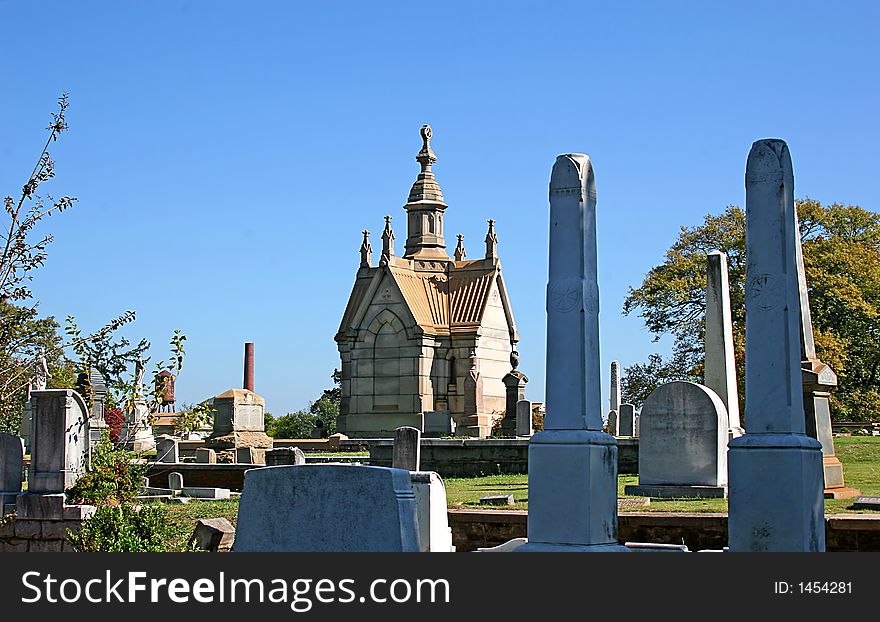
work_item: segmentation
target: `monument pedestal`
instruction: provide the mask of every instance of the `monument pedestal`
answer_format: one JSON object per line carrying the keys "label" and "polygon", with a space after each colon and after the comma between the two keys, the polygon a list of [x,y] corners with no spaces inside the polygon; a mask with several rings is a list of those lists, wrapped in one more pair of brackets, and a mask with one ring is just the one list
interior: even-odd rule
{"label": "monument pedestal", "polygon": [[784,552],[795,551],[820,552],[825,550],[824,529],[823,474],[821,445],[817,440],[802,434],[757,434],[749,433],[730,442],[728,460],[730,471],[737,475],[729,482],[729,518],[730,550],[734,552]]}
{"label": "monument pedestal", "polygon": [[837,456],[825,454],[823,458],[824,481],[825,483],[824,498],[829,499],[846,499],[858,497],[862,492],[858,489],[846,487],[844,483],[843,467]]}
{"label": "monument pedestal", "polygon": [[587,430],[547,430],[532,436],[529,449],[529,501],[528,542],[517,548],[515,552],[624,552],[629,551],[617,541],[617,449],[615,438],[602,432]]}

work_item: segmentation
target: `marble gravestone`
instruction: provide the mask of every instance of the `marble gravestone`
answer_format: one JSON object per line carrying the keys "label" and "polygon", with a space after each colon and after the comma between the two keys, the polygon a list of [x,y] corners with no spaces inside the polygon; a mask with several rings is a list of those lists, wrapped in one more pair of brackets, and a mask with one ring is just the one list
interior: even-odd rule
{"label": "marble gravestone", "polygon": [[618,436],[624,436],[631,437],[635,436],[635,406],[632,404],[626,403],[620,405],[620,408],[618,416]]}
{"label": "marble gravestone", "polygon": [[764,139],[753,143],[746,165],[746,363],[745,376],[747,432],[729,443],[729,549],[734,552],[819,552],[825,550],[822,447],[820,442],[806,435],[799,345],[801,326],[798,280],[797,241],[799,235],[794,204],[794,180],[790,154],[785,142],[778,139]]}
{"label": "marble gravestone", "polygon": [[722,497],[726,495],[727,473],[727,448],[729,427],[726,411],[719,396],[706,387],[692,382],[676,381],[661,386],[654,390],[643,403],[640,416],[639,465],[639,485],[626,485],[625,494],[664,498],[699,498]]}
{"label": "marble gravestone", "polygon": [[81,509],[89,506],[65,506],[64,491],[71,487],[81,475],[85,473],[88,448],[88,408],[80,395],[72,389],[52,389],[31,392],[33,415],[31,457],[28,476],[28,492],[18,495],[16,513],[19,518],[57,520],[70,515],[69,510]]}
{"label": "marble gravestone", "polygon": [[805,430],[807,435],[818,440],[822,444],[825,498],[842,499],[857,497],[861,494],[859,490],[845,486],[842,462],[835,455],[831,424],[830,403],[830,390],[837,386],[837,377],[833,369],[818,358],[815,346],[801,241],[799,234],[796,240],[798,289],[801,325],[800,336],[803,395],[805,414]]}
{"label": "marble gravestone", "polygon": [[21,491],[22,485],[23,463],[23,446],[21,437],[5,432],[0,432],[0,517],[15,508],[16,498]]}
{"label": "marble gravestone", "polygon": [[529,513],[527,542],[514,549],[519,552],[624,552],[628,550],[617,540],[617,446],[614,438],[603,431],[599,342],[596,224],[596,187],[591,161],[585,154],[565,154],[557,157],[551,173],[549,192],[550,208],[549,277],[547,291],[546,409],[544,430],[532,436],[529,445]]}
{"label": "marble gravestone", "polygon": [[233,551],[242,552],[417,552],[421,549],[415,495],[409,471],[382,467],[327,464],[307,465],[266,467],[246,471],[244,485],[238,513],[236,536]]}
{"label": "marble gravestone", "polygon": [[728,276],[727,257],[725,253],[718,251],[711,251],[707,256],[706,311],[704,341],[704,385],[716,393],[720,398],[726,409],[729,422],[729,439],[741,436],[744,432],[740,423],[738,394]]}

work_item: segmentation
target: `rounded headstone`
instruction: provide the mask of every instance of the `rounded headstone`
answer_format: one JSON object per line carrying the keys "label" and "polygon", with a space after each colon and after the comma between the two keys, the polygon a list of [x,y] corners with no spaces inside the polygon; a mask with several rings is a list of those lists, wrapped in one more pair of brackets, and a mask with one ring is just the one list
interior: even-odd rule
{"label": "rounded headstone", "polygon": [[713,391],[699,384],[683,381],[676,381],[661,386],[654,390],[643,403],[639,420],[639,484],[647,485],[725,486],[727,481],[727,467],[728,417],[721,398]]}

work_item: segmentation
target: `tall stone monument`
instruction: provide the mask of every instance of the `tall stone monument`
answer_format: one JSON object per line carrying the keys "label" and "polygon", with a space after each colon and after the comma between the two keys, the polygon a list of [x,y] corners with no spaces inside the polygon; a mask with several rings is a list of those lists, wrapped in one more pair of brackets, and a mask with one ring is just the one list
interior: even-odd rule
{"label": "tall stone monument", "polygon": [[746,410],[747,432],[729,443],[729,543],[731,551],[825,551],[822,450],[820,442],[806,435],[805,427],[799,342],[801,330],[797,258],[798,227],[794,204],[794,177],[789,151],[785,141],[765,138],[754,143],[748,157],[745,179],[746,193]]}
{"label": "tall stone monument", "polygon": [[620,363],[615,360],[611,362],[610,393],[610,406],[609,411],[620,412],[621,396],[621,386]]}
{"label": "tall stone monument", "polygon": [[837,385],[837,376],[833,370],[819,359],[816,352],[811,319],[808,290],[804,265],[801,241],[798,234],[796,241],[798,289],[800,313],[800,345],[806,434],[822,444],[824,480],[824,494],[825,498],[843,499],[856,497],[861,494],[859,490],[845,486],[843,468],[840,460],[836,457],[832,434],[829,397],[831,389]]}
{"label": "tall stone monument", "polygon": [[600,377],[596,229],[596,195],[594,175],[589,157],[582,154],[558,155],[552,170],[549,190],[550,208],[549,280],[547,290],[547,347],[545,428],[531,438],[529,448],[529,504],[528,541],[518,551],[614,552],[628,550],[617,541],[617,448],[615,439],[602,431],[603,420]]}
{"label": "tall stone monument", "polygon": [[704,385],[716,393],[720,398],[726,409],[729,423],[729,439],[741,436],[744,432],[740,422],[737,382],[734,349],[727,262],[726,254],[719,251],[711,251],[707,256],[706,316],[705,322],[704,345],[705,360],[704,367]]}
{"label": "tall stone monument", "polygon": [[143,360],[139,357],[135,369],[135,395],[131,405],[130,411],[126,413],[126,418],[122,433],[126,448],[135,451],[146,451],[155,448],[156,444],[152,432],[149,416],[149,408],[143,394],[143,379],[145,368]]}

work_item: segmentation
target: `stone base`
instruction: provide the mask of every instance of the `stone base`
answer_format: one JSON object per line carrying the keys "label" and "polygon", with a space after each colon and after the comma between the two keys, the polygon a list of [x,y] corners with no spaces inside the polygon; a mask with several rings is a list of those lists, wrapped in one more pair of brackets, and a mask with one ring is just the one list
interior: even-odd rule
{"label": "stone base", "polygon": [[858,489],[847,487],[842,487],[838,488],[824,488],[823,495],[825,499],[848,499],[858,497],[861,495],[861,491]]}
{"label": "stone base", "polygon": [[627,551],[617,540],[617,448],[614,438],[600,431],[578,430],[546,430],[533,436],[529,446],[529,502],[528,543],[516,549],[525,552],[545,552],[568,551],[572,552]]}
{"label": "stone base", "polygon": [[697,486],[675,485],[629,485],[625,487],[625,495],[659,498],[725,498],[727,495],[727,488],[722,486]]}
{"label": "stone base", "polygon": [[731,552],[821,552],[825,550],[825,537],[822,455],[820,442],[803,434],[747,434],[730,442],[728,454],[729,480],[729,543]]}
{"label": "stone base", "polygon": [[240,431],[221,436],[211,436],[205,439],[204,443],[204,447],[218,451],[242,448],[258,448],[271,449],[273,446],[273,439],[263,432],[249,431]]}
{"label": "stone base", "polygon": [[844,487],[844,480],[843,467],[840,461],[834,454],[829,455],[823,455],[824,484],[826,489],[840,488]]}

